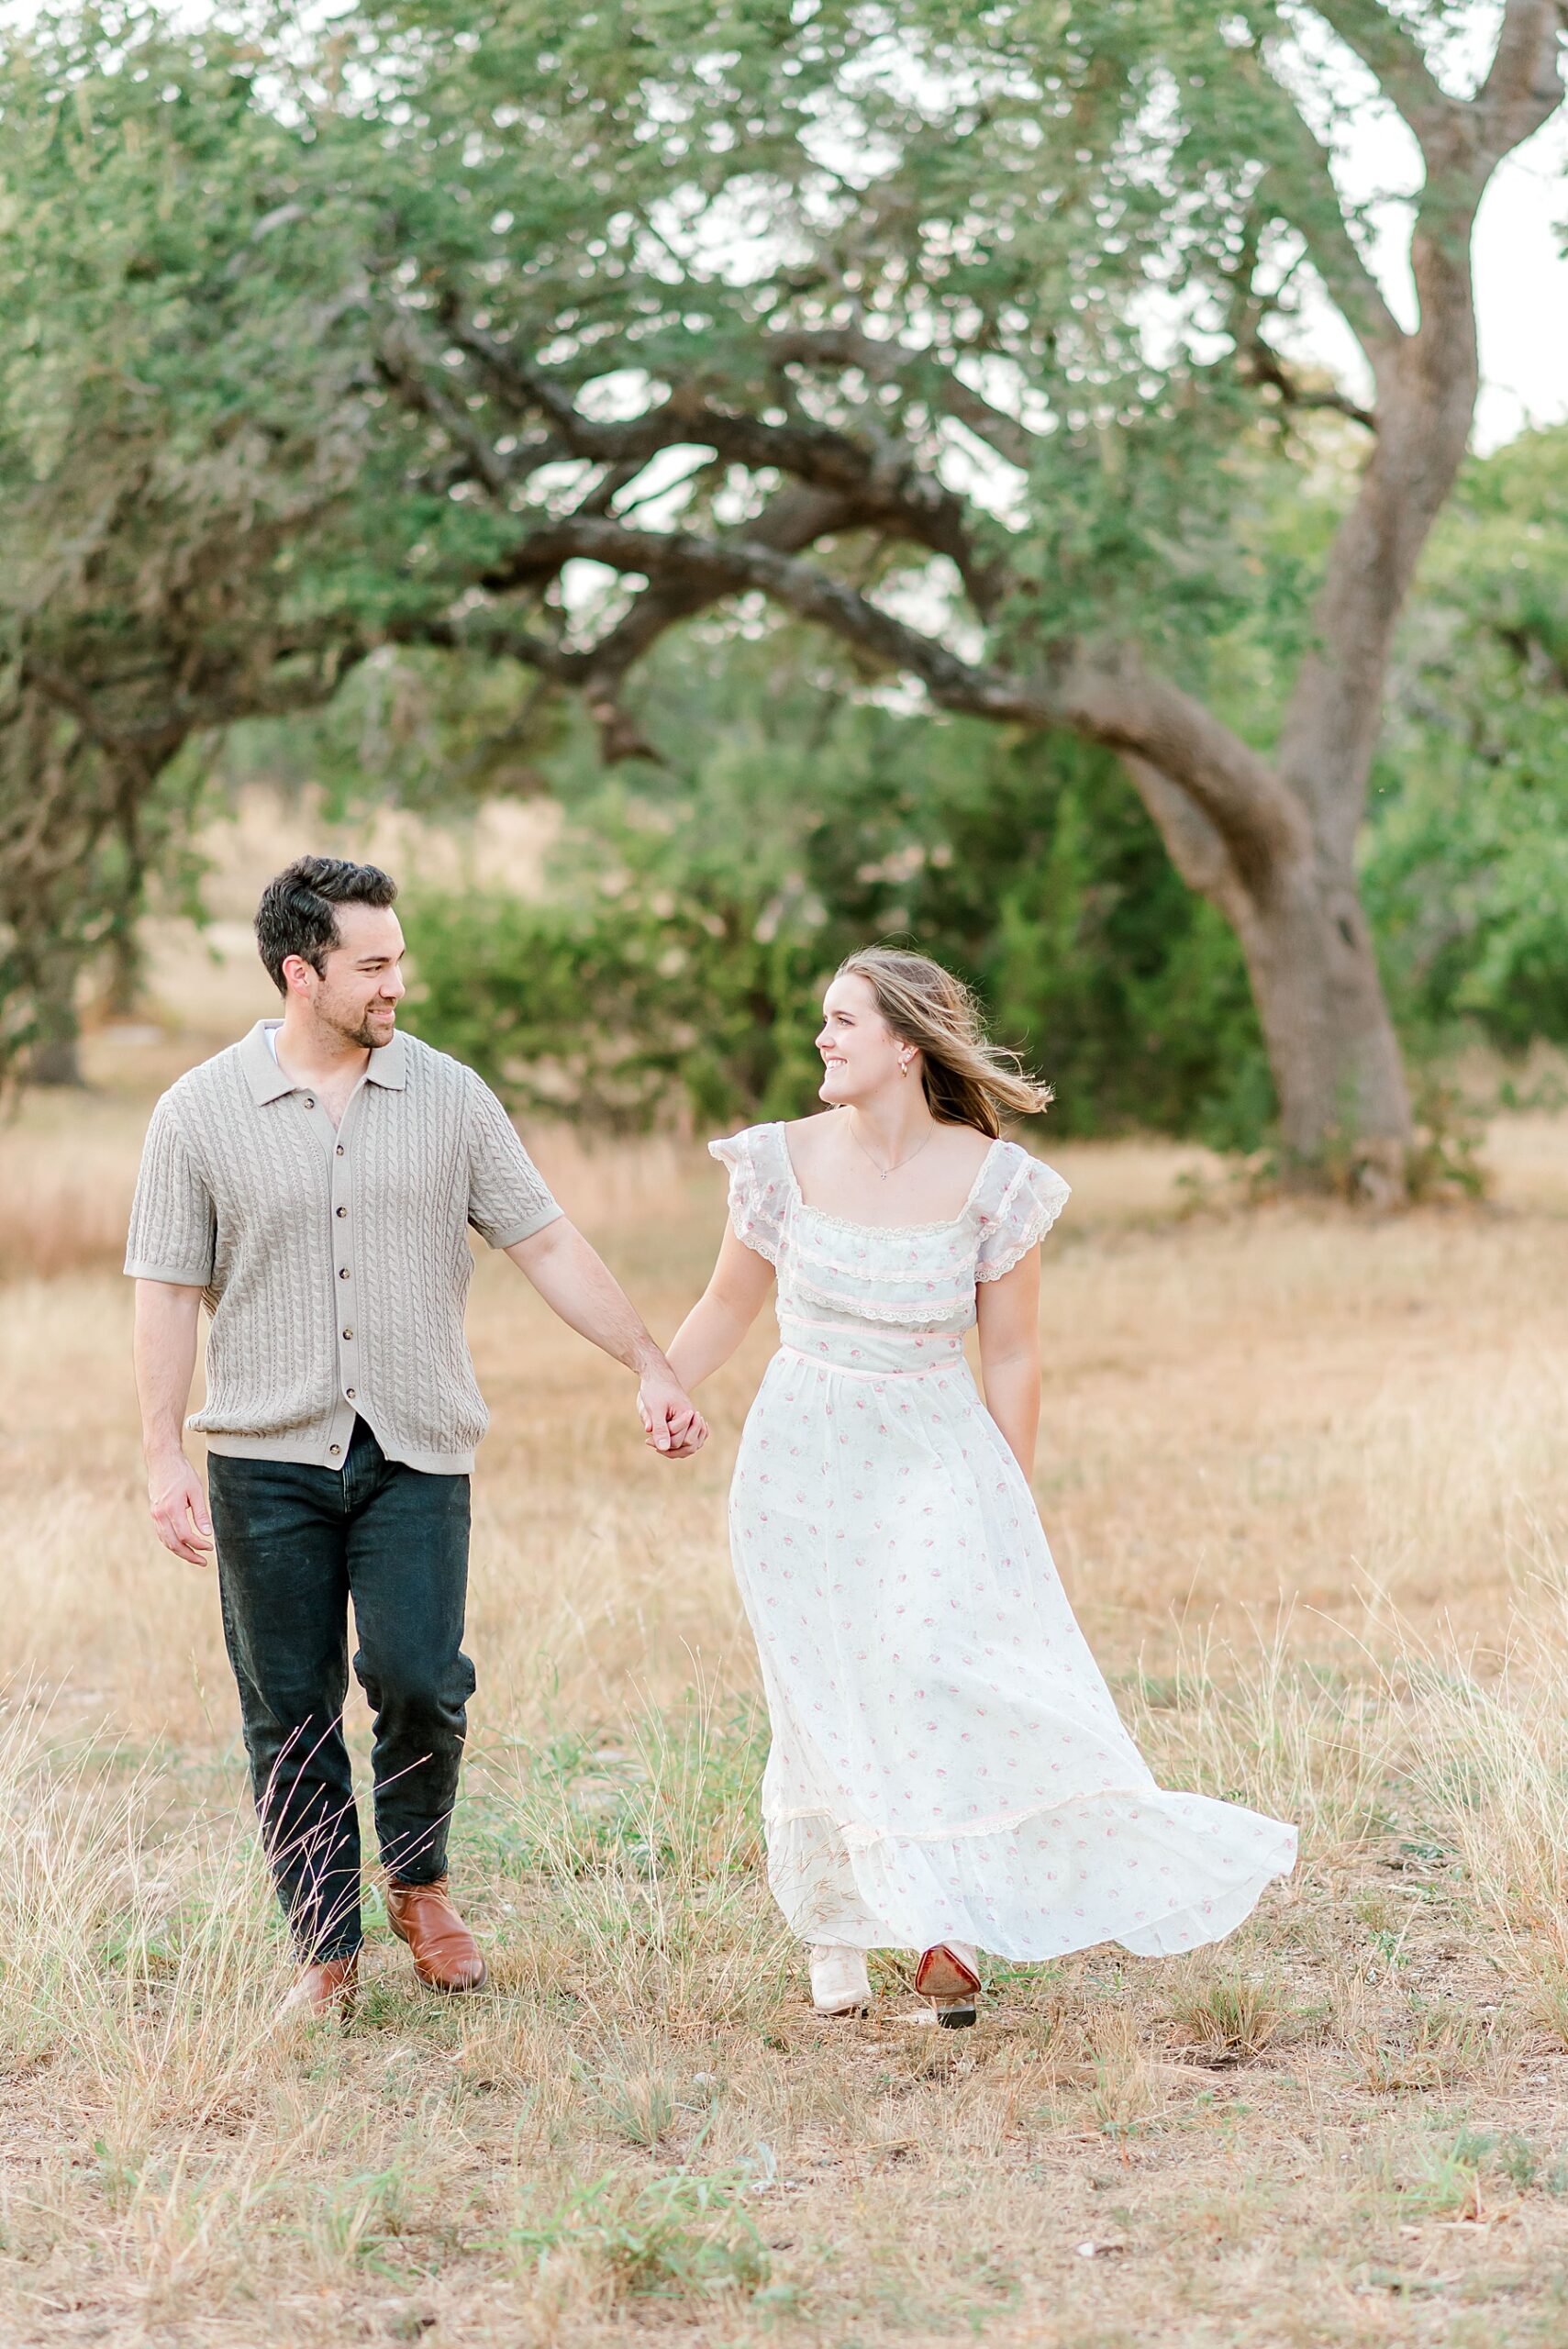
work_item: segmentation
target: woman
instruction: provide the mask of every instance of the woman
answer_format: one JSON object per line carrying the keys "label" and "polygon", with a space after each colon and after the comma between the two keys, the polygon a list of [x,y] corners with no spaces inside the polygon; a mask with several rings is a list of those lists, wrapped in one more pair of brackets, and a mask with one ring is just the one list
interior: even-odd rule
{"label": "woman", "polygon": [[[1058,1582],[1029,1488],[1039,1409],[1039,1245],[1069,1196],[1062,1178],[999,1132],[999,1111],[1037,1112],[1051,1097],[986,1041],[961,984],[925,956],[872,948],[845,962],[825,995],[820,1098],[839,1114],[754,1127],[708,1147],[729,1168],[729,1223],[711,1281],[669,1350],[674,1374],[689,1393],[731,1356],[776,1280],[781,1341],[746,1422],[729,1500],[734,1567],[759,1648],[773,1735],[762,1795],[772,1888],[793,1930],[810,1945],[813,2001],[826,2014],[865,2012],[870,1947],[918,1950],[916,1987],[946,2025],[973,2022],[980,1945],[1012,1961],[1044,1959],[1110,1938],[1140,1954],[1165,1954],[1219,1939],[1251,1911],[1266,1882],[1294,1865],[1296,1830],[1238,1807],[1158,1787],[1120,1720]],[[983,1402],[962,1355],[962,1332],[978,1322]]]}

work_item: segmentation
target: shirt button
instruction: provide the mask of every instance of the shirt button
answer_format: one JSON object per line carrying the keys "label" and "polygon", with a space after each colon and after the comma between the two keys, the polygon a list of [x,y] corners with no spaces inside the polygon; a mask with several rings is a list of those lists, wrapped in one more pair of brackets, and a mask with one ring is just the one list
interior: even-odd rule
{"label": "shirt button", "polygon": [[305,1106],[309,1109],[314,1109],[316,1105],[314,1097],[306,1096]]}
{"label": "shirt button", "polygon": [[351,1386],[345,1389],[346,1399],[352,1401],[357,1399],[356,1390]]}
{"label": "shirt button", "polygon": [[335,1155],[341,1156],[344,1154],[344,1146],[340,1143],[336,1146]]}
{"label": "shirt button", "polygon": [[345,1205],[339,1205],[335,1211],[337,1217],[340,1219],[346,1216],[347,1209]]}
{"label": "shirt button", "polygon": [[339,1444],[334,1442],[329,1448],[329,1456],[336,1458],[340,1454],[341,1448]]}
{"label": "shirt button", "polygon": [[347,1266],[339,1268],[338,1276],[341,1280],[348,1280],[350,1276],[350,1270]]}
{"label": "shirt button", "polygon": [[354,1333],[352,1328],[345,1328],[342,1332],[343,1339],[346,1341],[351,1341]]}

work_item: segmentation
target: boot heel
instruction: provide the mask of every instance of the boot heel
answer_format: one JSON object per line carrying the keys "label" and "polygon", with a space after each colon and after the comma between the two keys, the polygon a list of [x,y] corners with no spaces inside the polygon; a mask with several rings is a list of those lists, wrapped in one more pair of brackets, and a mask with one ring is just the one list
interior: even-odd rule
{"label": "boot heel", "polygon": [[924,1952],[916,1971],[915,1989],[933,2010],[938,2026],[951,2029],[973,2027],[976,2021],[976,1999],[981,1985],[976,1965],[968,1954],[947,1944],[937,1944]]}

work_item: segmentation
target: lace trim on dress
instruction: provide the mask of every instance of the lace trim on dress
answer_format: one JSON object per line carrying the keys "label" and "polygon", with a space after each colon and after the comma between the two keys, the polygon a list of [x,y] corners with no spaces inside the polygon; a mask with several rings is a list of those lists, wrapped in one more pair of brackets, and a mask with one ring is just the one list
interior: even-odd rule
{"label": "lace trim on dress", "polygon": [[849,1254],[827,1234],[814,1231],[810,1220],[817,1211],[793,1205],[789,1218],[797,1254],[828,1263],[840,1269],[863,1270],[868,1276],[904,1282],[931,1278],[931,1265],[962,1261],[973,1244],[973,1229],[929,1228],[917,1242],[912,1236],[918,1228],[905,1227],[895,1233],[878,1233],[878,1239],[895,1239],[898,1244],[892,1248],[879,1248],[862,1243]]}
{"label": "lace trim on dress", "polygon": [[[904,1326],[973,1310],[973,1284],[1003,1277],[1049,1231],[1069,1197],[1069,1186],[1051,1169],[1015,1145],[993,1142],[958,1217],[918,1224],[875,1226],[834,1216],[803,1200],[781,1124],[775,1121],[708,1144],[709,1152],[728,1169],[728,1213],[738,1238],[780,1270],[802,1296],[874,1322]],[[853,1234],[857,1262],[848,1263],[836,1241]],[[1002,1177],[995,1207],[985,1201]]]}
{"label": "lace trim on dress", "polygon": [[868,1321],[920,1327],[951,1312],[973,1308],[973,1293],[967,1286],[948,1295],[890,1302],[827,1287],[802,1271],[797,1258],[792,1258],[789,1286],[794,1295],[843,1308]]}
{"label": "lace trim on dress", "polygon": [[[1059,1218],[1070,1195],[1070,1187],[1061,1177],[1030,1158],[1018,1172],[996,1212],[995,1222],[999,1228],[1019,1186],[1029,1184],[1033,1196],[1024,1221],[1015,1224],[1005,1244],[994,1252],[984,1253],[976,1264],[974,1276],[977,1283],[996,1280],[1014,1268],[1033,1247],[1039,1245]],[[1043,1194],[1033,1186],[1049,1179],[1053,1187]]]}
{"label": "lace trim on dress", "polygon": [[850,1259],[815,1243],[795,1217],[790,1225],[792,1260],[807,1271],[817,1269],[840,1281],[866,1282],[895,1295],[919,1288],[928,1292],[966,1279],[974,1246],[973,1237],[959,1250],[927,1248],[915,1262],[885,1263],[858,1255]]}
{"label": "lace trim on dress", "polygon": [[708,1141],[709,1153],[728,1170],[728,1205],[730,1222],[739,1240],[776,1266],[779,1263],[784,1239],[783,1215],[778,1209],[763,1210],[760,1171],[747,1145],[749,1135],[743,1135]]}
{"label": "lace trim on dress", "polygon": [[[876,1233],[876,1240],[893,1239],[893,1248],[863,1244],[854,1263],[833,1250],[829,1232],[813,1229],[819,1212],[792,1200],[788,1226],[788,1286],[796,1295],[879,1322],[918,1325],[973,1309],[973,1232],[969,1218],[962,1226],[929,1226],[927,1238],[912,1250],[906,1237],[916,1227]],[[906,1259],[913,1252],[917,1261],[886,1262],[891,1254]],[[933,1246],[931,1234],[941,1234],[947,1244]]]}

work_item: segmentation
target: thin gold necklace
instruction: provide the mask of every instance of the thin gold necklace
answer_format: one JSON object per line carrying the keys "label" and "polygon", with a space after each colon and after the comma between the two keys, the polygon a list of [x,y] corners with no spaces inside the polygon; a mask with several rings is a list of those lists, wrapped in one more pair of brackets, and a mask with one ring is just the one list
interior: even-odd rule
{"label": "thin gold necklace", "polygon": [[879,1181],[885,1183],[891,1174],[908,1164],[926,1147],[935,1131],[934,1120],[926,1136],[904,1159],[894,1162],[885,1168],[879,1166],[874,1157],[862,1141],[851,1125],[851,1139],[878,1173]]}

